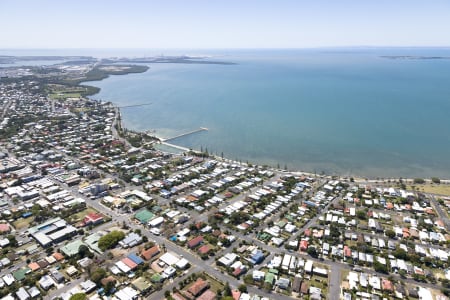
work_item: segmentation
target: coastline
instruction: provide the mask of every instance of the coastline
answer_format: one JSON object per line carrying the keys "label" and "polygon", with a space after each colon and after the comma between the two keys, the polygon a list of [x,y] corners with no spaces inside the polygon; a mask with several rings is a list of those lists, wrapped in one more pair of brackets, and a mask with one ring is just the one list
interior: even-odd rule
{"label": "coastline", "polygon": [[[296,176],[306,176],[316,178],[339,179],[344,181],[353,179],[353,182],[363,184],[392,184],[400,181],[406,184],[414,185],[414,181],[418,178],[409,178],[397,177],[383,178],[365,177],[357,176],[352,178],[326,174],[320,174],[299,170],[287,170],[275,168],[267,166],[267,169],[276,172],[295,175]],[[234,160],[230,158],[223,157],[209,153],[208,156],[216,160],[238,165],[245,167],[253,166],[259,167],[263,167],[261,164],[251,164]],[[164,142],[164,138],[152,134],[151,137],[155,138],[159,141],[158,144],[166,145],[173,148],[185,151],[181,153],[189,152],[193,152],[198,154],[202,154],[202,152],[184,147],[176,144]],[[120,108],[115,104],[111,102],[117,112],[113,125],[119,123],[120,128],[127,129],[123,124],[123,119],[120,117],[117,121],[117,116],[121,116]],[[450,179],[440,179],[440,184],[445,185],[450,184]],[[429,184],[433,182],[432,178],[423,178],[425,184]],[[183,154],[168,151],[158,150],[158,151],[182,156]],[[147,132],[138,131],[132,130],[136,132],[150,136]]]}

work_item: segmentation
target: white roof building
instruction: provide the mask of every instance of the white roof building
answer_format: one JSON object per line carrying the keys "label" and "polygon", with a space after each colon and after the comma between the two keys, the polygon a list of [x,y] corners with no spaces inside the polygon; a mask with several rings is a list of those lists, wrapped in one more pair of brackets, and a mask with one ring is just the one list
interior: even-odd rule
{"label": "white roof building", "polygon": [[118,291],[114,294],[114,298],[118,299],[119,300],[134,300],[138,298],[139,292],[130,287],[126,287],[123,289]]}
{"label": "white roof building", "polygon": [[170,252],[168,252],[164,254],[158,259],[163,262],[167,265],[169,266],[176,265],[180,259],[178,256]]}
{"label": "white roof building", "polygon": [[20,300],[26,300],[30,299],[30,295],[29,294],[25,289],[26,288],[20,287],[16,293],[16,295],[19,299]]}

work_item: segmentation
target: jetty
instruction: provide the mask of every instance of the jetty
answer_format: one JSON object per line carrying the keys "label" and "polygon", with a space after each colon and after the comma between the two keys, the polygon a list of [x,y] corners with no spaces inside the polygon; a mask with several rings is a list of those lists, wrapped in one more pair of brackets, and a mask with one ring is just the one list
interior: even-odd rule
{"label": "jetty", "polygon": [[182,137],[194,134],[200,132],[204,131],[208,131],[208,128],[204,127],[200,127],[200,128],[195,130],[180,134],[176,136],[164,139],[161,139],[161,141],[165,143],[166,142]]}
{"label": "jetty", "polygon": [[127,108],[138,107],[151,105],[153,103],[141,103],[139,104],[135,104],[122,106],[118,106],[118,108]]}
{"label": "jetty", "polygon": [[161,144],[167,146],[180,150],[186,152],[191,150],[189,149],[188,148],[173,144],[162,141]]}

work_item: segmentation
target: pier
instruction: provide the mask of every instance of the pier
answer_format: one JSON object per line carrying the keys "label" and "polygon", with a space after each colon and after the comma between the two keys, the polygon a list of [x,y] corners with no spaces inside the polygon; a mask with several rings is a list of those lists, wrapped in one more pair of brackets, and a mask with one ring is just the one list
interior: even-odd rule
{"label": "pier", "polygon": [[168,146],[182,151],[187,152],[191,150],[189,149],[188,148],[177,145],[176,145],[162,141],[161,144],[162,145]]}
{"label": "pier", "polygon": [[140,104],[136,104],[130,105],[120,106],[117,108],[127,108],[138,107],[151,105],[153,103],[142,103]]}
{"label": "pier", "polygon": [[161,141],[165,143],[165,142],[169,141],[182,137],[194,134],[200,132],[204,131],[208,131],[208,128],[203,127],[199,127],[201,128],[188,132],[172,137],[164,139],[161,139]]}

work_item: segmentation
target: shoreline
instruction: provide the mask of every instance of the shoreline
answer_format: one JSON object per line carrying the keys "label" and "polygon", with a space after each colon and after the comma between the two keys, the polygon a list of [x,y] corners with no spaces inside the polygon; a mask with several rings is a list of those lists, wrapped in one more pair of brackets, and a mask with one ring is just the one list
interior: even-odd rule
{"label": "shoreline", "polygon": [[[320,174],[299,170],[289,170],[279,169],[267,165],[267,169],[276,172],[295,175],[296,176],[309,176],[307,177],[334,179],[347,180],[351,181],[353,177],[353,182],[363,184],[375,184],[400,183],[400,181],[406,184],[411,185],[423,186],[424,185],[433,184],[432,178],[420,178],[425,181],[424,184],[415,184],[414,181],[418,178],[389,177],[389,178],[353,176],[342,176],[326,174]],[[164,142],[164,138],[155,135],[151,135],[144,131],[140,131],[132,130],[132,131],[150,136],[157,139],[159,145],[163,145],[183,151],[182,153],[191,152],[201,154],[202,152],[182,146],[176,144]],[[263,167],[263,165],[256,163],[239,162],[233,159],[212,154],[208,154],[210,158],[220,161],[247,167],[251,165],[255,167]],[[444,178],[440,178],[440,183],[435,185],[445,185],[450,184],[450,179]],[[119,107],[114,102],[110,102],[117,111],[119,116],[122,115]],[[122,117],[120,117],[120,121],[114,120],[119,123],[120,128],[130,130],[124,126]],[[182,154],[156,149],[159,151],[176,155],[182,155]],[[124,137],[125,141],[126,137]]]}

